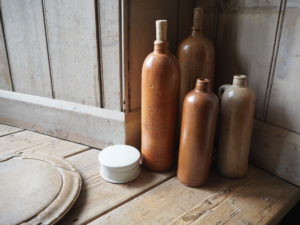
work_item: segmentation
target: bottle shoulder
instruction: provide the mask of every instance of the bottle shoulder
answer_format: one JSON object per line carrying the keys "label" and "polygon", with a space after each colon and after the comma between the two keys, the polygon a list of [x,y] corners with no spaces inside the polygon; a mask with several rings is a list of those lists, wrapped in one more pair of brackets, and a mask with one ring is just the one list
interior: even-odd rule
{"label": "bottle shoulder", "polygon": [[188,103],[189,104],[196,104],[194,105],[201,104],[213,104],[217,105],[219,104],[219,100],[215,93],[211,92],[202,92],[194,90],[191,90],[185,97],[184,102]]}
{"label": "bottle shoulder", "polygon": [[208,38],[204,36],[189,36],[180,43],[179,48],[180,49],[189,48],[187,47],[192,46],[194,48],[201,47],[205,47],[214,48],[214,45],[212,41]]}
{"label": "bottle shoulder", "polygon": [[178,61],[176,57],[172,54],[170,53],[164,54],[152,52],[145,58],[143,65],[143,67],[147,67],[155,65],[160,65],[164,64],[172,66],[179,67],[178,65]]}
{"label": "bottle shoulder", "polygon": [[234,100],[236,99],[241,100],[245,99],[246,100],[250,99],[255,100],[256,97],[254,92],[251,88],[245,87],[234,87],[233,85],[227,89],[224,93],[222,97],[222,100],[231,99],[229,100]]}

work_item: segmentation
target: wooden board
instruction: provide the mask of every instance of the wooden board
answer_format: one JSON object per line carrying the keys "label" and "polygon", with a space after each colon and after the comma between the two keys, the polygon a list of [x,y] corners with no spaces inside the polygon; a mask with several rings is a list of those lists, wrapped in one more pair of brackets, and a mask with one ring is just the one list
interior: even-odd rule
{"label": "wooden board", "polygon": [[139,114],[130,116],[131,113],[126,114],[122,112],[114,111],[91,106],[68,102],[60,100],[44,98],[40,97],[2,90],[0,90],[0,122],[24,128],[75,142],[84,144],[98,148],[102,148],[112,144],[129,144],[136,145],[139,141],[139,122]]}
{"label": "wooden board", "polygon": [[52,74],[54,95],[55,98],[88,105],[101,106],[100,98],[99,69],[97,51],[95,4],[95,0],[53,0],[51,1],[44,1],[45,20],[49,50],[50,65]]}
{"label": "wooden board", "polygon": [[149,1],[141,0],[130,0],[128,3],[129,16],[128,14],[128,25],[129,29],[128,34],[129,35],[128,42],[128,62],[123,62],[128,64],[128,74],[126,82],[128,82],[128,86],[127,95],[129,111],[134,111],[140,109],[141,103],[141,72],[143,61],[148,54],[153,51],[153,43],[155,39],[155,20],[160,19],[168,19],[168,39],[170,43],[170,50],[174,55],[177,49],[178,29],[178,10],[179,4],[178,0],[164,0],[166,1],[156,0]]}
{"label": "wooden board", "polygon": [[6,46],[3,33],[2,20],[0,16],[0,89],[8,90],[12,90],[12,85],[10,73],[8,60],[7,55]]}
{"label": "wooden board", "polygon": [[0,153],[3,154],[13,154],[13,153],[34,151],[46,153],[51,153],[60,156],[65,157],[73,155],[83,151],[89,149],[89,147],[82,145],[59,139],[45,135],[29,131],[22,131],[17,133],[4,136],[0,138]]}
{"label": "wooden board", "polygon": [[13,155],[0,155],[0,178],[4,185],[0,185],[0,224],[53,224],[63,217],[72,206],[78,197],[81,189],[81,179],[80,175],[71,164],[62,158],[50,154],[32,153],[13,154]]}
{"label": "wooden board", "polygon": [[253,135],[252,139],[251,152],[251,160],[257,165],[265,169],[290,182],[300,186],[300,135],[284,129],[256,120],[254,124]]}
{"label": "wooden board", "polygon": [[46,42],[43,14],[42,3],[40,0],[21,1],[15,0],[1,0],[1,5],[4,28],[4,32],[6,36],[8,56],[9,58],[11,73],[13,80],[15,91],[30,94],[52,98],[52,94]]}
{"label": "wooden board", "polygon": [[300,67],[300,41],[299,43],[300,35],[300,1],[287,0],[286,10],[284,14],[282,31],[279,46],[278,53],[272,86],[267,117],[267,121],[290,130],[300,133],[300,119],[299,115],[300,107],[300,91],[299,87],[300,79],[299,73]]}
{"label": "wooden board", "polygon": [[220,10],[218,26],[217,49],[217,62],[216,81],[217,87],[225,83],[232,83],[233,75],[240,74],[248,75],[249,79],[249,85],[254,91],[256,95],[256,117],[262,119],[264,114],[265,95],[268,84],[273,53],[273,48],[276,34],[278,17],[279,15],[280,0],[270,1],[263,1],[255,2],[248,0],[239,0],[237,1],[231,0],[222,2]]}
{"label": "wooden board", "polygon": [[121,67],[121,5],[121,1],[117,0],[98,0],[99,4],[99,12],[100,38],[101,59],[102,73],[102,90],[103,108],[120,111],[122,111],[122,90]]}
{"label": "wooden board", "polygon": [[250,171],[245,179],[225,179],[213,173],[210,178],[208,184],[200,188],[190,188],[183,185],[175,178],[169,180],[140,196],[95,220],[90,224],[119,224],[137,224],[141,225],[148,224],[209,224],[276,224],[297,201],[300,197],[300,189],[260,170],[250,166]]}
{"label": "wooden board", "polygon": [[84,181],[81,193],[77,202],[72,209],[63,220],[61,224],[86,224],[95,218],[132,199],[173,176],[172,172],[158,174],[145,170],[143,170],[141,175],[135,181],[125,184],[114,184],[104,181],[99,174],[98,150],[90,150],[74,156],[67,158],[76,168],[80,173]]}
{"label": "wooden board", "polygon": [[18,132],[24,130],[20,128],[19,128],[6,125],[2,124],[0,124],[0,137],[3,136],[14,133]]}

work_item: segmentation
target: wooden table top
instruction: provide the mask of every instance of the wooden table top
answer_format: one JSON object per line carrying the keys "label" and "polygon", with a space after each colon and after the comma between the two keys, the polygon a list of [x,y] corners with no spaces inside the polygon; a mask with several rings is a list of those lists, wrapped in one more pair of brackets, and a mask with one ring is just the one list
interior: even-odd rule
{"label": "wooden table top", "polygon": [[190,188],[183,185],[177,180],[174,171],[163,173],[155,173],[144,169],[141,175],[135,181],[125,184],[112,184],[105,181],[100,177],[99,172],[98,154],[100,150],[79,144],[22,129],[0,124],[0,153],[8,153],[30,151],[48,152],[64,157],[71,162],[80,173],[83,179],[83,184],[80,196],[76,203],[59,224],[110,224],[114,225],[127,224],[218,224],[277,224],[300,198],[300,188],[286,182],[258,168],[251,166],[247,176],[243,179],[226,179],[211,171],[209,182],[205,186],[198,188]]}

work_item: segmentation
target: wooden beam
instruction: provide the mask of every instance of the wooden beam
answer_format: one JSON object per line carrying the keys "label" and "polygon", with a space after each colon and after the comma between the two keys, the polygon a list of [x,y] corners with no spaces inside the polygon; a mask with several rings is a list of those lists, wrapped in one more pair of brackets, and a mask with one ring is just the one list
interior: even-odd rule
{"label": "wooden beam", "polygon": [[138,113],[134,114],[115,111],[80,104],[34,96],[4,90],[0,90],[0,122],[31,130],[72,141],[98,148],[102,148],[112,144],[131,144],[138,143],[139,139],[137,129],[139,129]]}
{"label": "wooden beam", "polygon": [[294,184],[300,186],[300,134],[295,133],[282,128],[277,127],[267,123],[256,120],[254,124],[252,140],[251,153],[251,161],[257,165]]}

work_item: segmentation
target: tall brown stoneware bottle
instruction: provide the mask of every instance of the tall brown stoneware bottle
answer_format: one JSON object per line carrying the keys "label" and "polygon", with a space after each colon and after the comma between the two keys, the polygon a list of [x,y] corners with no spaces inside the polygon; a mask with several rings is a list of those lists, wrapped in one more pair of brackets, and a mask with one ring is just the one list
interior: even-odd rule
{"label": "tall brown stoneware bottle", "polygon": [[180,80],[179,67],[177,60],[169,51],[167,37],[167,20],[158,20],[156,23],[156,39],[154,43],[154,51],[147,56],[143,64],[142,73],[142,145],[141,149],[143,160],[143,165],[147,168],[159,172],[166,171],[172,167],[173,157],[173,153],[175,145],[175,139],[177,120],[177,115],[179,91]]}
{"label": "tall brown stoneware bottle", "polygon": [[247,76],[243,75],[235,75],[233,81],[233,85],[222,85],[219,90],[219,95],[221,99],[220,134],[219,139],[218,162],[218,168],[220,173],[225,176],[231,178],[240,178],[246,175],[248,168],[248,159],[250,148],[250,143],[252,131],[255,103],[255,94],[247,85]]}
{"label": "tall brown stoneware bottle", "polygon": [[180,141],[178,168],[177,176],[181,183],[191,187],[203,185],[207,180],[209,173],[213,149],[213,145],[218,111],[219,111],[219,101],[216,95],[211,91],[209,79],[198,79],[196,83],[195,89],[189,92],[184,99]]}
{"label": "tall brown stoneware bottle", "polygon": [[202,78],[206,78],[210,80],[210,84],[213,89],[214,78],[215,64],[215,50],[213,42],[207,38],[203,34],[203,16],[204,12],[203,8],[194,8],[194,14],[193,25],[191,29],[192,31],[190,36],[184,40],[183,40],[178,49],[178,54],[177,52],[180,68],[181,77],[180,94],[180,111],[182,110],[182,106],[184,97],[190,90],[194,88],[194,85],[198,77]]}

